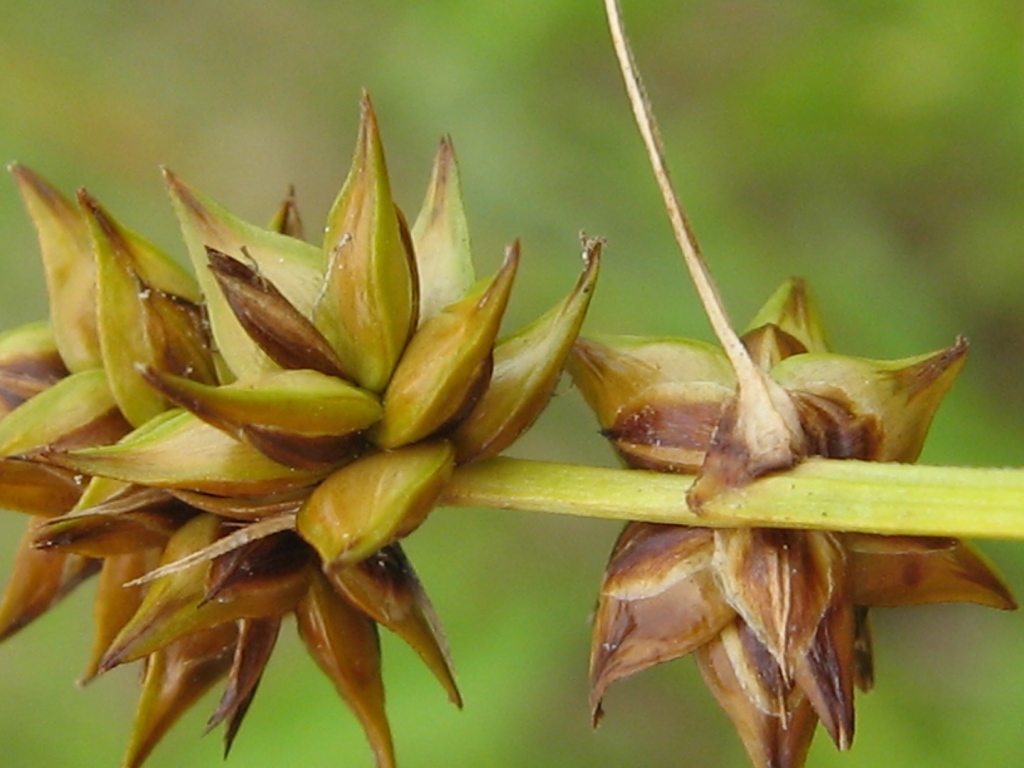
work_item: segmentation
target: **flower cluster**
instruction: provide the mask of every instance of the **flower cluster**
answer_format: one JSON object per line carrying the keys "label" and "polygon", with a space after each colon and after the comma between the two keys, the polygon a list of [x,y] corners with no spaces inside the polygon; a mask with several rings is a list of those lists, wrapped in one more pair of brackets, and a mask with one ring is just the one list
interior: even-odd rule
{"label": "flower cluster", "polygon": [[497,338],[520,257],[515,243],[493,279],[476,281],[452,146],[442,140],[423,209],[410,229],[392,198],[374,111],[366,98],[351,172],[328,217],[322,248],[306,243],[293,197],[289,196],[266,229],[245,223],[166,172],[166,180],[196,276],[115,219],[84,190],[74,205],[23,166],[12,169],[38,231],[50,303],[50,319],[0,336],[0,506],[30,515],[0,610],[0,639],[42,614],[88,577],[97,575],[95,641],[85,680],[126,662],[145,661],[141,695],[125,766],[138,767],[174,721],[216,682],[226,678],[224,693],[208,725],[224,724],[228,749],[255,694],[285,616],[293,615],[307,649],[361,722],[380,768],[395,764],[381,678],[378,626],[393,630],[419,654],[456,704],[461,704],[442,630],[399,540],[425,521],[456,466],[499,454],[533,422],[551,395],[586,311],[598,272],[600,243],[586,242],[582,275],[565,300],[515,335]]}
{"label": "flower cluster", "polygon": [[[608,685],[657,664],[693,653],[708,687],[733,722],[755,767],[800,768],[819,720],[840,749],[849,748],[854,730],[854,687],[867,690],[874,684],[869,608],[961,600],[1004,609],[1016,607],[1009,590],[979,552],[957,539],[756,528],[701,528],[633,522],[627,524],[615,546],[599,593],[590,662],[591,701],[596,724]],[[741,339],[756,365],[782,387],[799,420],[796,460],[812,457],[910,463],[916,459],[935,411],[965,359],[967,346],[963,338],[939,352],[896,361],[876,361],[829,353],[816,312],[800,281],[790,281],[775,293]],[[737,375],[722,349],[689,339],[616,337],[577,341],[568,369],[619,456],[629,467],[698,475],[688,501],[695,510],[712,494],[756,479],[738,429]]]}

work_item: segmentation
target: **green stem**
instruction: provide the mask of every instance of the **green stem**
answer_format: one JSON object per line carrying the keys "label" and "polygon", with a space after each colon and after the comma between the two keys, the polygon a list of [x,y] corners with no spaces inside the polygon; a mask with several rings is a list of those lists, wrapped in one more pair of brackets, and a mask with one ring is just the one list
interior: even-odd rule
{"label": "green stem", "polygon": [[458,468],[441,502],[453,506],[474,506],[557,513],[601,518],[716,527],[754,526],[838,530],[893,534],[1024,539],[1024,469],[967,468],[811,459],[786,472],[764,477],[743,488],[724,493],[710,501],[702,514],[697,515],[686,506],[685,495],[693,480],[692,476],[558,464],[501,457]]}

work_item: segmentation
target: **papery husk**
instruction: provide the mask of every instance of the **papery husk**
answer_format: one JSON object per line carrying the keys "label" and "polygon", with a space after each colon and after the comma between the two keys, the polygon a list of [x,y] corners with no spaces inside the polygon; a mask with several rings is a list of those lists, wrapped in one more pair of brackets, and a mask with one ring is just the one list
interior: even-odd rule
{"label": "papery husk", "polygon": [[707,529],[630,522],[622,532],[607,567],[596,610],[590,660],[590,699],[594,725],[601,718],[601,700],[610,684],[658,664],[687,655],[717,635],[737,614],[720,595],[711,566],[714,546],[713,531]]}
{"label": "papery husk", "polygon": [[835,594],[843,591],[846,577],[844,553],[832,533],[759,528],[715,530],[714,566],[723,595],[772,655],[786,677],[791,677],[794,661],[806,652]]}
{"label": "papery husk", "polygon": [[[744,343],[749,347],[753,346],[748,337],[760,329],[770,328],[782,332],[783,336],[776,335],[773,343],[779,352],[769,355],[767,359],[773,361],[769,366],[763,358],[761,367],[767,370],[780,360],[797,353],[792,351],[794,341],[801,352],[824,352],[829,350],[823,324],[818,306],[807,290],[805,282],[797,277],[783,283],[769,298],[752,319],[743,337]],[[763,357],[755,353],[755,358]]]}
{"label": "papery husk", "polygon": [[294,185],[290,185],[287,194],[271,218],[267,226],[269,230],[303,241],[305,240],[305,230],[296,199],[296,191]]}
{"label": "papery husk", "polygon": [[818,625],[816,634],[806,651],[795,661],[794,680],[807,697],[826,730],[839,750],[844,751],[851,747],[854,733],[854,688],[858,676],[856,667],[857,639],[855,608],[847,596],[840,591],[833,595],[832,601]]}
{"label": "papery husk", "polygon": [[[290,608],[290,602],[305,592],[310,581],[314,558],[310,549],[291,529],[258,538],[212,559],[206,575],[202,604],[212,603],[237,606],[261,601],[270,605],[277,604]],[[256,613],[249,614],[241,610],[242,617],[263,617],[264,609]],[[284,608],[277,613],[285,613]]]}
{"label": "papery husk", "polygon": [[[259,618],[279,615],[292,609],[306,591],[309,577],[304,562],[290,563],[280,569],[274,561],[252,560],[241,577],[245,585],[238,584],[229,591],[222,588],[211,593],[210,580],[214,567],[208,559],[194,566],[175,571],[151,583],[137,611],[113,640],[99,666],[100,671],[147,656],[192,633],[242,618]],[[221,534],[221,520],[211,515],[198,515],[175,533],[164,550],[160,565],[168,566],[213,543]]]}
{"label": "papery husk", "polygon": [[231,520],[250,522],[296,513],[309,494],[309,488],[302,487],[266,495],[242,497],[243,496],[228,497],[179,489],[169,490],[173,495],[196,509]]}
{"label": "papery husk", "polygon": [[238,622],[239,635],[225,689],[216,709],[207,722],[205,734],[225,722],[224,741],[224,758],[228,756],[242,722],[254,697],[276,643],[282,621],[280,617],[267,617],[258,619],[243,619]]}

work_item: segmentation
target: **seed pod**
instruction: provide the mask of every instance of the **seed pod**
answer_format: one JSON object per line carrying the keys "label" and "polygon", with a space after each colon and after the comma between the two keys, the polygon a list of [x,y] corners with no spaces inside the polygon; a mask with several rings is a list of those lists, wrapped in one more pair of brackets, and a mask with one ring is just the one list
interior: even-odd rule
{"label": "seed pod", "polygon": [[264,230],[243,222],[166,171],[166,182],[186,241],[196,281],[144,239],[123,227],[84,191],[77,210],[24,169],[14,169],[40,233],[54,313],[51,322],[0,335],[0,503],[47,520],[32,521],[0,619],[11,631],[52,604],[83,574],[103,566],[95,605],[96,633],[83,682],[119,664],[144,659],[143,689],[125,765],[137,768],[174,721],[216,680],[228,674],[226,689],[207,727],[224,723],[227,752],[255,694],[285,615],[294,611],[306,647],[359,718],[381,768],[394,768],[394,752],[384,707],[377,624],[393,631],[414,649],[458,706],[461,702],[441,624],[399,541],[423,522],[449,483],[455,464],[497,455],[531,424],[550,398],[585,314],[597,278],[600,241],[585,242],[583,272],[563,302],[513,337],[495,343],[518,263],[517,245],[493,280],[474,285],[468,231],[452,144],[442,139],[428,191],[412,233],[392,198],[376,117],[366,97],[352,169],[330,213],[322,249],[305,244],[292,191]]}
{"label": "seed pod", "polygon": [[379,639],[375,623],[337,594],[323,576],[318,574],[313,577],[311,589],[295,609],[298,630],[310,654],[324,673],[332,680],[339,694],[360,721],[375,755],[377,768],[395,768],[394,748],[384,705],[384,689],[381,675]]}
{"label": "seed pod", "polygon": [[595,617],[590,659],[590,699],[594,725],[601,719],[601,699],[611,683],[663,662],[687,655],[717,635],[736,615],[735,610],[718,595],[712,561],[714,534],[708,529],[636,523],[630,523],[624,529],[617,542],[605,572]]}
{"label": "seed pod", "polygon": [[[799,355],[784,359],[772,372],[773,377],[794,393],[813,395],[838,406],[861,424],[867,424],[872,435],[858,440],[864,445],[854,457],[867,460],[913,462],[919,454],[933,416],[966,359],[967,343],[961,336],[951,347],[932,353],[894,361],[876,361],[826,353]],[[816,409],[807,398],[796,403],[811,431],[828,431],[844,427]],[[814,453],[826,453],[818,445]]]}
{"label": "seed pod", "polygon": [[298,514],[296,524],[299,534],[317,550],[326,569],[355,564],[418,527],[430,512],[451,474],[453,466],[453,450],[446,441],[409,445],[392,451],[371,454],[337,470],[314,490]]}
{"label": "seed pod", "polygon": [[137,611],[141,603],[145,589],[141,586],[127,586],[128,582],[138,578],[156,565],[159,558],[159,551],[149,549],[104,558],[99,576],[93,611],[94,628],[92,648],[85,672],[79,681],[80,686],[90,682],[98,673],[101,660],[114,639]]}
{"label": "seed pod", "polygon": [[[112,392],[121,412],[133,426],[139,426],[168,408],[164,398],[147,384],[139,369],[147,367],[208,382],[215,381],[216,376],[204,322],[198,304],[200,299],[198,286],[193,278],[165,254],[137,235],[123,228],[90,196],[82,190],[78,200],[86,212],[95,245],[97,280],[98,329],[104,366]],[[136,330],[126,335],[125,328]]]}
{"label": "seed pod", "polygon": [[38,463],[34,461],[12,458],[1,458],[0,463],[0,508],[45,517],[52,517],[66,513],[75,505],[82,491],[82,478],[71,471]]}
{"label": "seed pod", "polygon": [[51,519],[37,531],[34,544],[37,548],[63,552],[72,552],[98,558],[104,558],[154,548],[162,548],[177,529],[195,514],[195,510],[188,507],[163,490],[138,486],[127,486],[99,504],[85,506],[63,516]]}
{"label": "seed pod", "polygon": [[285,491],[310,484],[322,478],[325,472],[297,469],[275,462],[253,447],[204,422],[191,413],[172,409],[128,435],[115,445],[61,452],[51,451],[44,457],[50,463],[76,471],[161,488],[182,489],[222,495],[260,496]]}
{"label": "seed pod", "polygon": [[399,543],[394,543],[384,547],[361,561],[349,566],[327,569],[326,575],[337,591],[368,616],[397,634],[417,652],[445,689],[452,703],[462,707],[462,699],[455,682],[451,657],[444,634],[433,607],[414,570]]}
{"label": "seed pod", "polygon": [[75,554],[44,552],[33,547],[36,530],[45,523],[45,518],[32,517],[16,552],[14,574],[0,601],[0,640],[9,637],[58,602],[84,580],[98,571],[100,566],[98,561]]}
{"label": "seed pod", "polygon": [[[293,534],[278,534],[227,554],[227,560],[206,560],[157,579],[150,584],[137,611],[112,641],[99,666],[100,671],[147,656],[175,642],[183,636],[242,618],[259,618],[280,615],[293,609],[308,589],[310,575],[308,550],[297,546]],[[167,566],[212,544],[221,535],[220,522],[215,516],[199,515],[180,528],[171,538],[163,552],[160,566]],[[275,557],[263,558],[258,553],[269,549],[275,552]]]}
{"label": "seed pod", "polygon": [[129,431],[130,427],[121,415],[102,369],[91,369],[68,376],[24,403],[0,420],[0,456],[33,456],[42,452],[70,450],[82,446],[102,445],[116,440]]}
{"label": "seed pod", "polygon": [[92,239],[83,213],[39,176],[23,166],[15,164],[10,167],[37,231],[44,266],[53,335],[62,360],[70,371],[77,372],[102,366],[96,315],[96,286]]}
{"label": "seed pod", "polygon": [[852,576],[853,600],[859,604],[890,607],[938,602],[969,602],[1005,610],[1015,609],[1017,605],[1008,587],[985,556],[969,543],[957,539],[902,536],[880,536],[867,534],[845,533],[841,537],[849,558],[849,571]]}
{"label": "seed pod", "polygon": [[414,442],[435,433],[471,407],[489,381],[492,350],[508,300],[519,259],[518,247],[514,245],[507,251],[504,265],[492,281],[428,319],[412,337],[385,392],[383,420],[375,432],[374,441],[383,448],[392,448]]}
{"label": "seed pod", "polygon": [[129,746],[123,762],[124,768],[139,768],[159,741],[176,721],[204,694],[227,673],[231,665],[234,647],[237,640],[237,630],[234,624],[228,623],[191,634],[148,657],[142,682],[142,692],[138,703]]}
{"label": "seed pod", "polygon": [[748,628],[739,621],[726,627],[718,637],[696,650],[695,657],[705,683],[733,722],[755,768],[797,768],[803,765],[812,739],[817,721],[813,708],[801,689],[787,687],[774,659],[761,648]]}
{"label": "seed pod", "polygon": [[576,342],[569,364],[570,375],[597,417],[603,433],[626,463],[632,467],[674,472],[696,472],[700,466],[726,402],[735,390],[735,378],[724,355],[713,346],[697,341],[677,339],[644,339],[633,337],[617,337],[604,340],[581,339]]}
{"label": "seed pod", "polygon": [[328,216],[323,249],[326,261],[324,290],[318,301],[313,317],[317,326],[333,345],[346,370],[351,371],[357,384],[371,391],[380,392],[385,388],[417,322],[417,285],[411,244],[392,198],[376,118],[368,96],[363,96],[360,132],[350,173]]}
{"label": "seed pod", "polygon": [[503,451],[528,429],[550,400],[585,316],[599,274],[601,240],[588,240],[584,246],[584,268],[574,288],[564,300],[535,321],[512,336],[502,340],[495,346],[490,383],[473,408],[451,435],[459,464],[490,458]]}
{"label": "seed pod", "polygon": [[273,460],[298,468],[317,469],[344,459],[351,452],[353,435],[377,422],[383,412],[380,404],[372,395],[340,379],[311,370],[280,371],[249,376],[225,386],[208,386],[181,377],[166,375],[152,369],[142,372],[150,384],[174,403],[185,408],[203,420],[241,441],[247,442]]}
{"label": "seed pod", "polygon": [[[596,722],[607,687],[616,680],[693,651],[706,682],[733,721],[755,766],[800,767],[819,719],[839,749],[848,749],[854,733],[854,688],[870,689],[874,679],[868,607],[878,605],[910,605],[945,600],[968,601],[1005,609],[1016,606],[1003,581],[975,551],[957,540],[749,528],[708,530],[634,524],[627,526],[609,562],[597,609],[591,658],[591,696]],[[814,307],[801,282],[791,280],[772,296],[742,339],[753,359],[782,386],[800,421],[799,457],[907,461],[915,459],[935,410],[963,362],[967,345],[961,340],[946,350],[898,361],[872,361],[828,353]],[[666,471],[700,471],[706,494],[748,483],[761,473],[737,424],[742,406],[726,356],[708,345],[680,340],[621,338],[603,342],[578,340],[569,369],[612,444],[629,465]]]}
{"label": "seed pod", "polygon": [[420,325],[466,295],[475,281],[468,227],[464,210],[458,169],[453,146],[449,137],[444,137],[439,145],[425,199],[411,232],[416,260],[419,287]]}

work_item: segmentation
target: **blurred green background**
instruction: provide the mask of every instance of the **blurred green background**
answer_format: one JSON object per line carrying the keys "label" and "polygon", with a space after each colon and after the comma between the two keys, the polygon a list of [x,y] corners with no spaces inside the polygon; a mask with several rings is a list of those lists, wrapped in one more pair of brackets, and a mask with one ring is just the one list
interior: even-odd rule
{"label": "blurred green background", "polygon": [[[161,163],[243,216],[263,222],[293,182],[312,237],[348,170],[362,86],[373,94],[399,199],[411,215],[419,206],[437,138],[451,132],[458,149],[479,272],[492,271],[509,239],[522,237],[525,256],[507,327],[526,322],[567,292],[579,268],[579,230],[607,237],[606,262],[587,326],[589,331],[710,337],[673,243],[627,107],[598,0],[439,0],[412,2],[80,0],[6,4],[0,31],[0,159],[26,163],[68,192],[85,185],[124,221],[183,257],[157,169]],[[973,342],[972,359],[937,420],[923,460],[935,463],[1024,465],[1024,29],[1020,2],[990,0],[627,2],[627,21],[661,121],[677,185],[733,314],[741,325],[785,277],[804,275],[825,310],[834,348],[862,356],[897,357],[939,348],[964,332]],[[745,766],[742,750],[689,659],[663,666],[611,690],[602,729],[590,732],[586,699],[588,618],[616,524],[548,516],[459,509],[438,511],[407,545],[446,625],[467,707],[458,713],[407,648],[384,638],[390,712],[402,766]],[[964,605],[875,612],[878,689],[858,700],[858,734],[852,756],[838,755],[819,733],[811,766],[1023,765],[1024,619]],[[0,648],[0,766],[118,766],[134,703],[135,670],[119,670],[79,691],[72,685],[85,662],[90,628],[89,586]],[[363,737],[333,691],[286,631],[228,764],[249,768],[371,765]],[[0,319],[6,328],[47,312],[33,232],[10,181],[0,184]],[[516,455],[589,463],[613,463],[579,397],[567,385],[533,432],[513,448]],[[197,738],[215,699],[209,698],[171,733],[148,763],[154,768],[220,765],[220,735]],[[984,543],[1011,583],[1024,588],[1024,543]],[[7,573],[22,519],[0,515],[0,571]]]}

